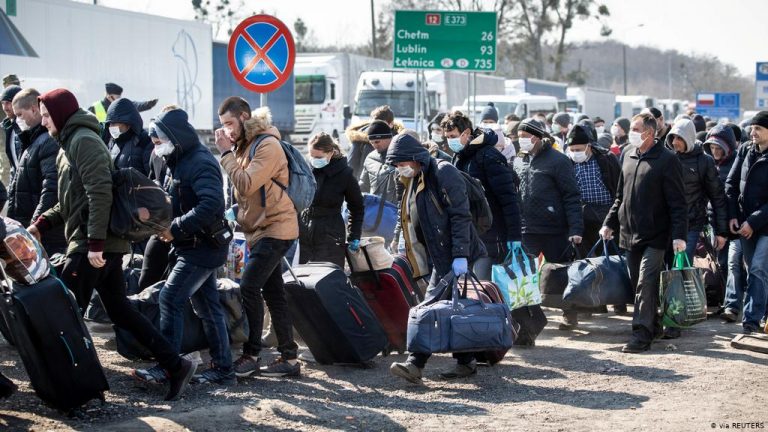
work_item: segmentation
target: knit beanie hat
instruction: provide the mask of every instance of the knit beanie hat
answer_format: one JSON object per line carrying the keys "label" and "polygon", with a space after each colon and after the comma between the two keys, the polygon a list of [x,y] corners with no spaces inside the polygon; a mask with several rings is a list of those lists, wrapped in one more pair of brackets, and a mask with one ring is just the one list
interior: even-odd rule
{"label": "knit beanie hat", "polygon": [[44,104],[50,115],[54,125],[59,132],[63,129],[68,119],[79,109],[79,105],[74,95],[66,89],[60,88],[49,91],[38,97],[38,101]]}
{"label": "knit beanie hat", "polygon": [[768,128],[768,111],[759,111],[751,120],[750,125],[758,125],[765,128]]}
{"label": "knit beanie hat", "polygon": [[547,136],[546,128],[544,124],[532,118],[529,118],[524,120],[519,124],[518,129],[518,133],[524,131],[538,137],[539,138],[543,138]]}
{"label": "knit beanie hat", "polygon": [[485,120],[491,120],[496,123],[498,123],[499,117],[498,112],[494,106],[493,102],[489,102],[486,106],[481,113],[481,122]]}
{"label": "knit beanie hat", "polygon": [[389,138],[393,136],[392,130],[387,123],[381,120],[376,120],[371,122],[367,129],[367,133],[369,140],[375,140]]}
{"label": "knit beanie hat", "polygon": [[553,118],[553,123],[556,123],[565,128],[570,124],[571,120],[571,118],[569,114],[564,112],[561,112],[556,114]]}
{"label": "knit beanie hat", "polygon": [[706,131],[706,121],[703,116],[699,115],[701,114],[696,114],[693,118],[692,120],[694,124],[697,133],[702,131]]}
{"label": "knit beanie hat", "polygon": [[614,123],[618,124],[619,127],[623,130],[625,134],[628,134],[630,130],[630,121],[628,118],[620,117],[615,120]]}
{"label": "knit beanie hat", "polygon": [[114,83],[106,83],[105,85],[105,89],[107,94],[113,94],[122,95],[123,91],[122,87]]}
{"label": "knit beanie hat", "polygon": [[591,134],[584,125],[576,124],[572,129],[567,137],[566,146],[575,145],[579,145],[590,144],[592,140]]}
{"label": "knit beanie hat", "polygon": [[0,101],[5,102],[11,102],[17,93],[18,93],[23,89],[17,85],[11,85],[3,90],[0,96]]}

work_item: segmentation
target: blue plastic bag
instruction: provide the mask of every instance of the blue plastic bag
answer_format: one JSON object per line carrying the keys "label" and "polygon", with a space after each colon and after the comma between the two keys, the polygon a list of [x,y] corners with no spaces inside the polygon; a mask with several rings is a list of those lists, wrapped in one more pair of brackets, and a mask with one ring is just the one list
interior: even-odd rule
{"label": "blue plastic bag", "polygon": [[[364,219],[362,229],[362,237],[368,237],[379,236],[384,238],[387,245],[392,241],[397,222],[398,214],[398,210],[396,205],[387,201],[376,195],[363,193],[364,211]],[[345,205],[344,212],[344,217],[347,221],[349,217],[349,211]]]}
{"label": "blue plastic bag", "polygon": [[511,311],[526,306],[537,305],[541,303],[541,293],[539,289],[538,272],[538,258],[527,254],[521,246],[515,245],[510,251],[502,264],[492,265],[492,281],[498,285]]}

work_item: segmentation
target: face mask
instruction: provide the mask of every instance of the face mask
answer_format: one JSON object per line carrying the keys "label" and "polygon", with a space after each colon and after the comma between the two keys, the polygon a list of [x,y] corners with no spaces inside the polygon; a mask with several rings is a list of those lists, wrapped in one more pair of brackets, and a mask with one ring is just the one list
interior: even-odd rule
{"label": "face mask", "polygon": [[167,156],[171,154],[172,154],[175,149],[175,146],[169,141],[156,146],[154,150],[156,155],[161,156]]}
{"label": "face mask", "polygon": [[531,138],[519,138],[520,151],[529,152],[534,146],[534,145]]}
{"label": "face mask", "polygon": [[414,177],[415,173],[415,170],[410,166],[398,166],[397,168],[399,175],[403,177],[410,178]]}
{"label": "face mask", "polygon": [[578,152],[569,151],[569,157],[571,158],[573,162],[578,163],[582,163],[587,160],[587,158],[586,151],[582,151]]}
{"label": "face mask", "polygon": [[461,143],[460,138],[448,138],[447,141],[450,148],[454,153],[460,152],[464,147]]}
{"label": "face mask", "polygon": [[562,126],[556,123],[552,125],[552,133],[555,134],[560,134],[563,130]]}
{"label": "face mask", "polygon": [[431,133],[431,138],[433,142],[439,143],[443,141],[443,137],[442,133],[434,132]]}
{"label": "face mask", "polygon": [[329,161],[325,158],[311,158],[311,165],[315,168],[319,169],[323,168],[329,164]]}
{"label": "face mask", "polygon": [[113,139],[117,139],[121,134],[119,127],[115,126],[110,126],[109,128],[109,132]]}
{"label": "face mask", "polygon": [[604,128],[605,130],[604,126],[598,126],[600,127],[596,127],[596,130],[597,134],[603,134],[604,132]]}
{"label": "face mask", "polygon": [[619,136],[619,127],[614,125],[615,126],[612,126],[610,131],[612,136],[617,137]]}
{"label": "face mask", "polygon": [[629,142],[631,145],[638,146],[642,145],[643,142],[642,135],[640,132],[631,131],[628,136]]}
{"label": "face mask", "polygon": [[17,117],[15,121],[17,125],[20,129],[21,131],[25,131],[29,129],[29,125],[22,119],[23,118]]}

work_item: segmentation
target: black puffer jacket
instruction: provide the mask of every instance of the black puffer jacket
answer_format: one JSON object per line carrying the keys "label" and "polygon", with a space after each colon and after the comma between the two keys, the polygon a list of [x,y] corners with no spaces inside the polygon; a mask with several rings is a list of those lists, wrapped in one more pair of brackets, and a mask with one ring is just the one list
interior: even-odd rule
{"label": "black puffer jacket", "polygon": [[525,153],[520,153],[514,162],[514,168],[520,180],[519,192],[523,234],[566,234],[570,237],[576,235],[581,236],[583,231],[583,223],[580,191],[574,173],[572,161],[565,155],[552,148],[552,142],[548,139],[544,139],[540,150],[535,156]]}
{"label": "black puffer jacket", "polygon": [[16,166],[16,162],[13,156],[12,145],[15,145],[17,157],[21,155],[21,143],[19,137],[21,131],[15,121],[9,118],[4,118],[0,124],[5,135],[5,151],[11,166],[11,176],[15,175]]}
{"label": "black puffer jacket", "polygon": [[741,145],[726,183],[726,192],[729,210],[729,218],[736,218],[741,223],[745,221],[749,223],[753,230],[758,234],[764,236],[768,235],[768,151],[760,152],[759,147],[750,141]]}
{"label": "black puffer jacket", "polygon": [[110,105],[105,122],[107,129],[111,123],[117,122],[130,125],[130,129],[115,139],[110,139],[108,146],[116,169],[132,167],[148,176],[150,169],[149,162],[153,147],[150,137],[143,129],[143,121],[133,102],[125,98],[121,98]]}
{"label": "black puffer jacket", "polygon": [[[301,262],[316,261],[329,261],[344,266],[344,249],[346,241],[360,240],[364,213],[363,200],[360,188],[346,159],[342,158],[333,159],[326,167],[312,170],[317,182],[317,190],[311,207],[302,214],[302,221],[300,233],[300,246]],[[345,200],[350,213],[350,219],[346,225],[343,219],[341,208]]]}
{"label": "black puffer jacket", "polygon": [[473,139],[459,152],[455,154],[453,161],[455,166],[460,170],[481,181],[485,190],[485,194],[492,212],[493,220],[491,228],[481,236],[487,248],[501,242],[521,240],[520,213],[513,171],[508,165],[505,157],[494,147],[497,142],[498,137],[492,129],[476,129],[473,134]]}

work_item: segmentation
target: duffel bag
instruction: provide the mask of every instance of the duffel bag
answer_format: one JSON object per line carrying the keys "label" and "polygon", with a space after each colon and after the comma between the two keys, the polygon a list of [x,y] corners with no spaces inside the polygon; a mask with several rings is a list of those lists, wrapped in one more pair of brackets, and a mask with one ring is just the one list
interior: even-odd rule
{"label": "duffel bag", "polygon": [[[362,235],[368,237],[380,236],[384,238],[388,245],[393,239],[398,216],[398,210],[396,205],[376,195],[363,192],[364,216],[362,231]],[[345,220],[349,220],[349,211],[345,206],[344,213]]]}
{"label": "duffel bag", "polygon": [[[615,243],[611,242],[617,254],[609,255],[608,243],[601,239],[593,247],[586,258],[572,263],[568,270],[568,285],[563,295],[563,301],[576,306],[591,307],[603,305],[613,305],[633,303],[634,299],[634,293],[629,276],[628,269],[623,257],[619,254]],[[604,251],[604,256],[595,257],[594,252],[601,243]]]}

